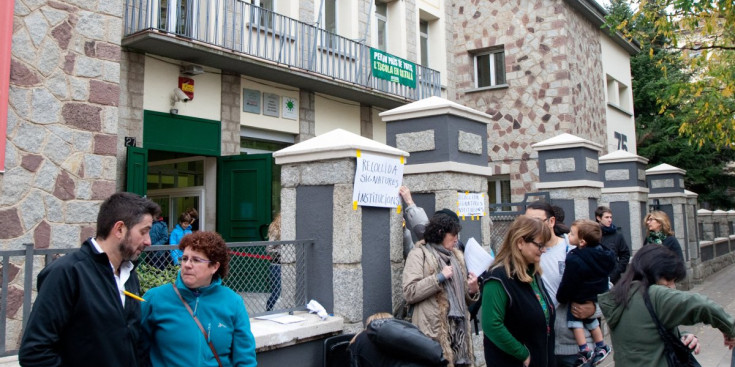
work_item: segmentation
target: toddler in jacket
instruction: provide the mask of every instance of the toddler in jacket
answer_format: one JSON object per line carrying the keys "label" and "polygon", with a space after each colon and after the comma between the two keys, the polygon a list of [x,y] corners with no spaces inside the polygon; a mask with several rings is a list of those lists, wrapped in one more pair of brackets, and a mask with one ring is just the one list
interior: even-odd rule
{"label": "toddler in jacket", "polygon": [[[569,243],[578,247],[569,252],[566,257],[564,274],[557,293],[557,300],[561,303],[582,303],[593,301],[597,306],[597,295],[606,292],[609,288],[609,274],[615,266],[615,257],[613,252],[600,244],[602,233],[599,223],[589,220],[578,220],[571,224],[571,230],[569,234]],[[572,330],[579,349],[578,358],[574,366],[580,366],[590,363],[596,365],[606,358],[611,349],[604,341],[598,319],[578,319],[572,315],[570,307],[567,316],[567,326]],[[587,346],[584,328],[589,331],[596,345],[594,352]]]}

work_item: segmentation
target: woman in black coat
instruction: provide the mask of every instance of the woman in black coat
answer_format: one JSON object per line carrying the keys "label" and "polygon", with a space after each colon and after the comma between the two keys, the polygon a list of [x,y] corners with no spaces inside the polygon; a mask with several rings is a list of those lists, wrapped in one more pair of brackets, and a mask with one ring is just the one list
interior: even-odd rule
{"label": "woman in black coat", "polygon": [[672,231],[670,221],[667,214],[662,211],[653,210],[645,218],[644,223],[649,231],[643,245],[652,244],[660,244],[668,248],[678,255],[681,260],[685,262],[681,246]]}

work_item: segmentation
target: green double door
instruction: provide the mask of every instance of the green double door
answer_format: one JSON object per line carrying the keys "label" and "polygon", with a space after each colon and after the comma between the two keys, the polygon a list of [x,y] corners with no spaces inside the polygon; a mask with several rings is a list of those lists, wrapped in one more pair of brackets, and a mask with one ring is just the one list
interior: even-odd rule
{"label": "green double door", "polygon": [[[271,220],[271,195],[272,187],[271,182],[272,160],[271,154],[257,154],[251,155],[217,157],[216,231],[222,235],[226,242],[245,242],[265,240],[264,235]],[[230,266],[230,275],[224,284],[239,292],[263,292],[267,289],[270,262],[262,255],[266,255],[264,247],[236,248],[232,254]],[[134,192],[140,195],[146,195],[148,175],[148,150],[143,148],[128,147],[127,182],[127,191]]]}

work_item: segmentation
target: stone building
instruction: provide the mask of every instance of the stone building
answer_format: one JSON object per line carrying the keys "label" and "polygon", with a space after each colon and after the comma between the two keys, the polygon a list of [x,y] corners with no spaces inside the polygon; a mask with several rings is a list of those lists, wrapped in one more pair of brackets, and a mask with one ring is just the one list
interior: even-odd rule
{"label": "stone building", "polygon": [[[11,43],[0,37],[0,58],[10,61],[10,75],[0,75],[0,87],[7,85],[7,119],[0,129],[5,146],[0,159],[0,249],[18,249],[31,242],[37,248],[72,248],[93,234],[99,203],[113,192],[123,190],[146,194],[161,205],[170,227],[180,212],[192,206],[200,211],[200,228],[220,231],[228,241],[262,240],[261,229],[280,208],[281,173],[271,153],[338,128],[386,144],[386,123],[378,114],[427,97],[438,96],[493,116],[487,127],[487,162],[492,174],[486,186],[492,202],[508,201],[535,189],[539,168],[531,145],[562,133],[572,133],[603,146],[602,154],[621,149],[636,153],[628,56],[637,48],[601,29],[603,11],[593,0],[513,1],[419,0],[254,0],[250,1],[166,0],[9,0],[0,5],[0,20],[12,20]],[[12,285],[8,297],[19,301],[24,291]],[[18,301],[8,314],[17,319]]]}

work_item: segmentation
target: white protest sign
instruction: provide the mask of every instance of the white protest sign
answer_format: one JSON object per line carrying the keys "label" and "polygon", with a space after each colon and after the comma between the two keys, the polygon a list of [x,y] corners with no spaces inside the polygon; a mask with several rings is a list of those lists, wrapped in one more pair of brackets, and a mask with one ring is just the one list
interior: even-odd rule
{"label": "white protest sign", "polygon": [[399,189],[402,184],[402,178],[404,166],[402,157],[390,158],[370,154],[358,153],[353,195],[353,208],[356,209],[357,205],[362,206],[395,208],[400,205]]}
{"label": "white protest sign", "polygon": [[462,217],[465,216],[485,216],[484,205],[484,193],[470,193],[466,192],[464,193],[458,192],[458,216]]}

